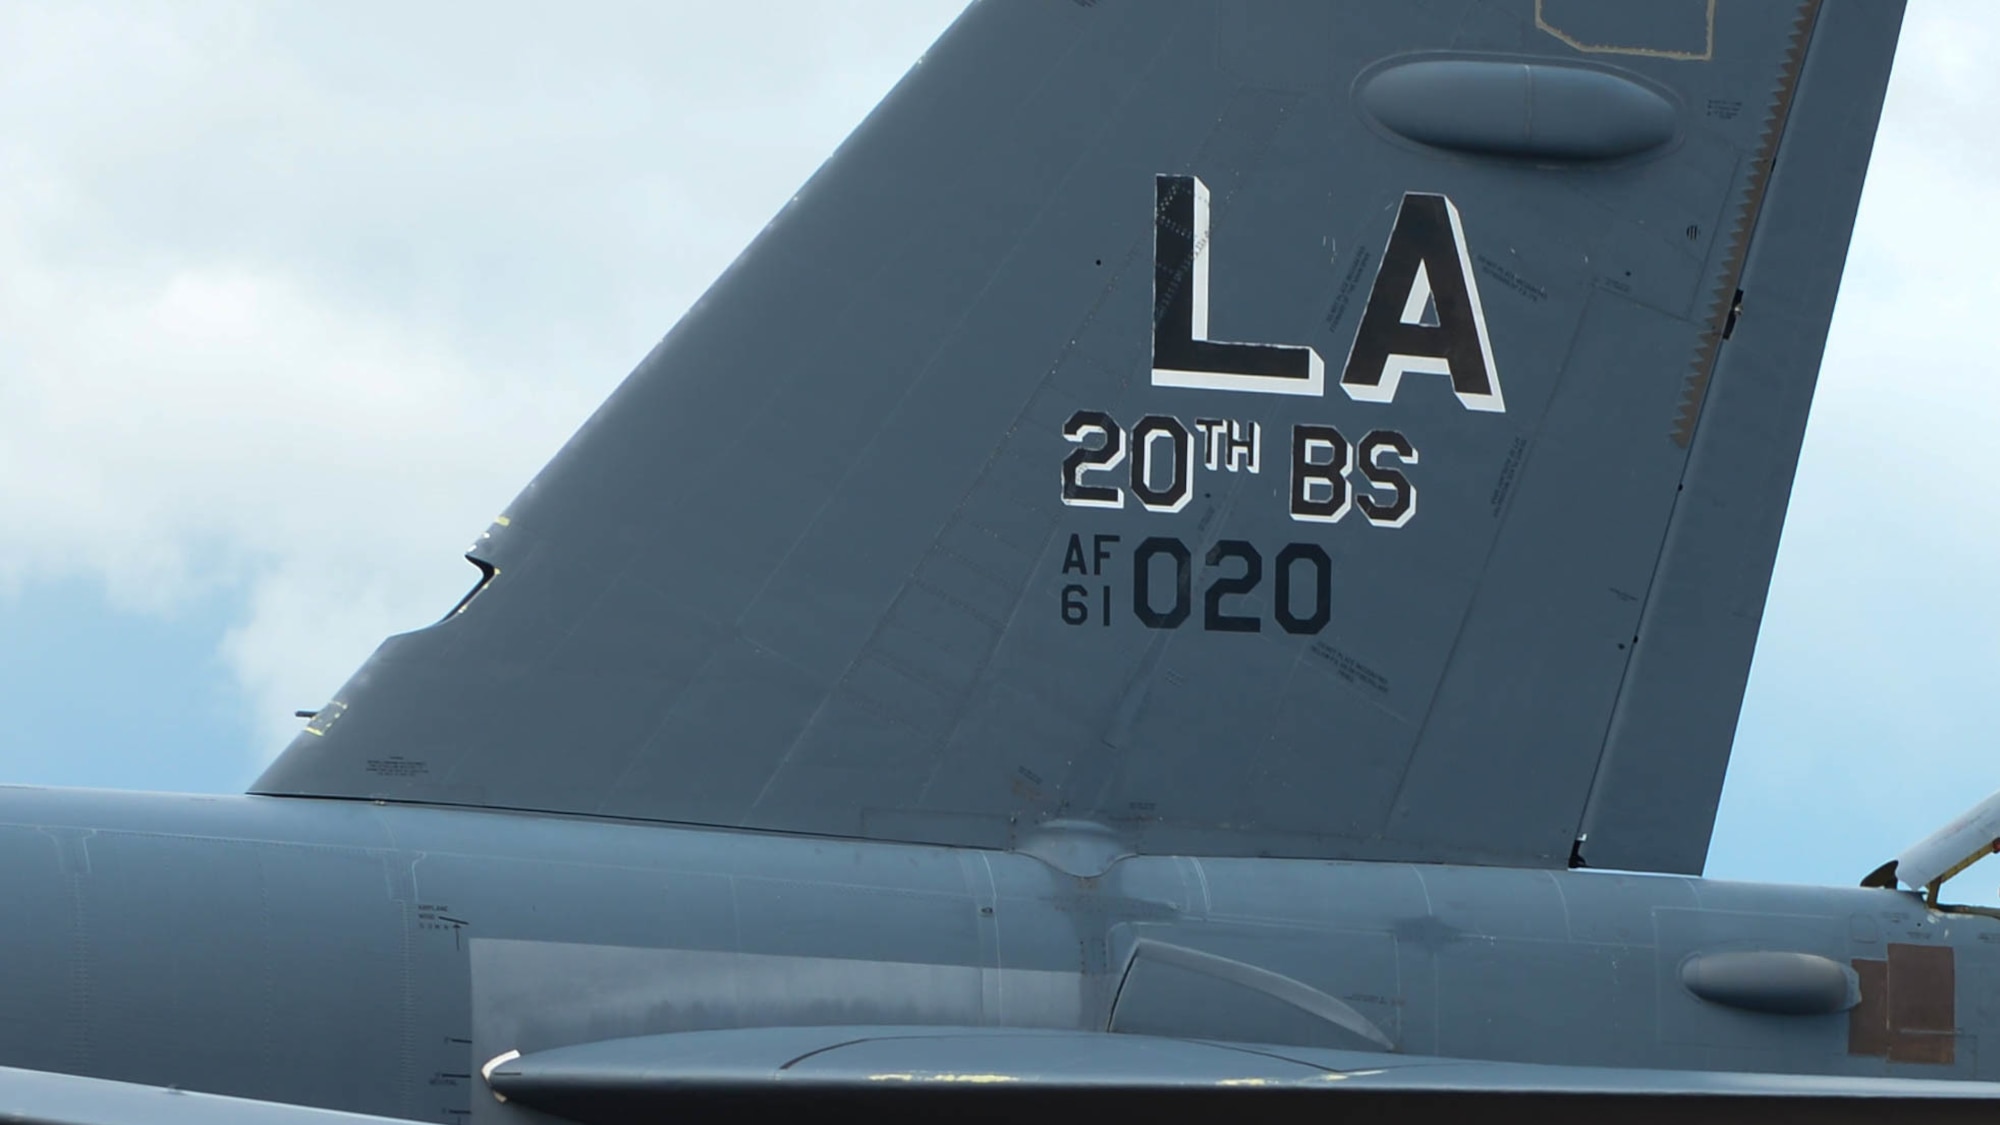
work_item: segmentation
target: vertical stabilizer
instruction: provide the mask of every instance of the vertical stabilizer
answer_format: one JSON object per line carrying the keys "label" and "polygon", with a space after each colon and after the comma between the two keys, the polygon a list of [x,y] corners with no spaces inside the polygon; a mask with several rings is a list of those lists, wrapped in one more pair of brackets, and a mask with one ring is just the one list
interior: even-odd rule
{"label": "vertical stabilizer", "polygon": [[1900,5],[1869,0],[1507,0],[1386,4],[1324,0],[991,0],[968,11],[480,540],[491,582],[440,625],[389,639],[256,785],[256,792],[487,806],[1001,848],[1068,824],[1125,849],[1562,866],[1585,828],[1589,863],[1692,872],[1702,863],[1803,426],[1898,28]]}

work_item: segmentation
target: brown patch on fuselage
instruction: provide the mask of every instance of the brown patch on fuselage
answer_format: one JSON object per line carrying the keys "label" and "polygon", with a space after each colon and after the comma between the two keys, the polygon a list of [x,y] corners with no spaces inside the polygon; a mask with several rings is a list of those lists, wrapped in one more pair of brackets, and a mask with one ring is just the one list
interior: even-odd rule
{"label": "brown patch on fuselage", "polygon": [[1886,960],[1855,959],[1851,962],[1860,979],[1860,1003],[1850,1011],[1848,1054],[1883,1057],[1890,1061],[1949,1065],[1955,1061],[1955,966],[1951,947],[1890,942]]}

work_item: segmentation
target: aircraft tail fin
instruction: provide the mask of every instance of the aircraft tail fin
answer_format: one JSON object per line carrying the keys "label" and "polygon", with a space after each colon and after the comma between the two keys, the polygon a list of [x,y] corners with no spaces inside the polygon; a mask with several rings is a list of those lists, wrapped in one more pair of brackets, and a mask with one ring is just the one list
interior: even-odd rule
{"label": "aircraft tail fin", "polygon": [[1562,866],[1585,829],[1589,863],[1681,872],[1701,868],[1815,375],[1897,35],[1901,5],[1830,0],[1372,4],[1301,0],[1109,0],[973,5],[493,526],[472,554],[491,578],[445,622],[388,640],[253,788],[260,793],[430,802],[1001,848],[1080,828],[1124,849]]}

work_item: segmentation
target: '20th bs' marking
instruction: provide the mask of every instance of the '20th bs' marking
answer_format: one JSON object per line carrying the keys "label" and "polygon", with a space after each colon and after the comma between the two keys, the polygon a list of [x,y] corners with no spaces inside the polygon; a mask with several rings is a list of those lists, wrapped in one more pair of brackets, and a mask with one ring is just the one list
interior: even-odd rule
{"label": "'20th bs' marking", "polygon": [[[1200,461],[1189,427],[1171,415],[1147,415],[1126,432],[1107,412],[1077,410],[1064,425],[1064,438],[1075,446],[1062,463],[1062,501],[1067,506],[1123,509],[1128,493],[1145,511],[1178,513],[1189,503],[1198,466],[1214,471],[1261,473],[1261,428],[1202,419],[1196,426],[1211,438]],[[1288,510],[1294,521],[1334,523],[1357,508],[1371,525],[1402,528],[1416,513],[1417,490],[1404,469],[1420,462],[1418,451],[1401,432],[1375,429],[1353,444],[1333,426],[1300,423],[1292,426]],[[1246,435],[1243,446],[1232,445],[1236,435]],[[1366,490],[1352,486],[1357,475]],[[1130,464],[1122,479],[1116,470]]]}

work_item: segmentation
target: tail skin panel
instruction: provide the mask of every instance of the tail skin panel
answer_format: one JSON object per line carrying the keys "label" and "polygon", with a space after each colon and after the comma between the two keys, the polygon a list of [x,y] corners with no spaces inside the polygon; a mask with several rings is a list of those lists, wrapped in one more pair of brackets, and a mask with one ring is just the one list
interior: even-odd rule
{"label": "tail skin panel", "polygon": [[1585,4],[1556,0],[1382,4],[1317,0],[988,0],[970,8],[483,536],[472,554],[492,578],[443,623],[388,639],[253,787],[256,793],[414,801],[996,848],[1083,821],[1132,851],[1400,860],[1700,871],[1822,348],[1900,22],[1901,4],[1814,0]]}

